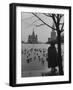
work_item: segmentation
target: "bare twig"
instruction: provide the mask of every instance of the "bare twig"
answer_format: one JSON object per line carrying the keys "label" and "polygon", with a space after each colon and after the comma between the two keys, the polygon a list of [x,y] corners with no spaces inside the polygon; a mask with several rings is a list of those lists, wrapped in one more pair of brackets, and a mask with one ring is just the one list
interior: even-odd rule
{"label": "bare twig", "polygon": [[35,16],[42,22],[49,27],[54,30],[56,30],[56,28],[54,28],[49,25],[43,21],[40,17],[33,13],[31,13]]}
{"label": "bare twig", "polygon": [[63,30],[64,24],[63,22],[61,29],[62,32]]}
{"label": "bare twig", "polygon": [[45,25],[46,24],[40,24],[38,25],[35,26],[38,27]]}
{"label": "bare twig", "polygon": [[56,18],[55,19],[55,14],[52,14],[52,18],[55,24],[55,27],[57,25]]}
{"label": "bare twig", "polygon": [[52,15],[50,14],[43,13],[44,15],[48,17],[52,17]]}
{"label": "bare twig", "polygon": [[34,21],[33,20],[32,24],[40,20],[38,19]]}
{"label": "bare twig", "polygon": [[63,29],[60,31],[63,32],[65,30]]}
{"label": "bare twig", "polygon": [[60,18],[62,18],[64,15],[65,14],[60,14]]}

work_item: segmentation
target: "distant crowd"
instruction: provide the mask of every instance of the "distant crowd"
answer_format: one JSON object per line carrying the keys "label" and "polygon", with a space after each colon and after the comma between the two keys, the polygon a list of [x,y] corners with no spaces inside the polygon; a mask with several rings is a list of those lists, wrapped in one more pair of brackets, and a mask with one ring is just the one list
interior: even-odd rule
{"label": "distant crowd", "polygon": [[24,48],[26,49],[22,50],[22,55],[26,58],[23,58],[27,60],[26,61],[28,64],[32,62],[33,61],[40,60],[38,61],[42,63],[41,64],[45,65],[44,64],[47,58],[47,49],[43,48],[37,48],[39,49],[33,48],[29,48],[31,49]]}
{"label": "distant crowd", "polygon": [[[22,54],[23,56],[25,61],[29,64],[30,63],[33,61],[39,60],[39,62],[41,62],[44,66],[44,64],[47,60],[48,54],[48,52],[46,48],[36,48],[38,49],[34,48],[29,48],[31,49],[26,48],[23,50],[22,48]],[[62,58],[64,54],[64,50],[62,48]],[[26,59],[27,60],[25,60],[25,59]]]}

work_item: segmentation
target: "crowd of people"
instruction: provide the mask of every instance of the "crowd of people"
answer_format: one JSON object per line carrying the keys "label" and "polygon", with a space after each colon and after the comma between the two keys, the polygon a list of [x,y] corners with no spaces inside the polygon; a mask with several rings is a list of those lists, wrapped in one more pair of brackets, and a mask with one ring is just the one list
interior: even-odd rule
{"label": "crowd of people", "polygon": [[[58,54],[57,49],[54,44],[51,44],[50,47],[46,48],[26,48],[22,49],[22,63],[26,63],[29,64],[33,62],[37,63],[36,62],[37,60],[38,64],[41,63],[41,65],[45,66],[46,65],[47,68],[50,68],[50,66],[52,71],[50,72],[54,73],[56,71],[55,67],[60,65],[58,65],[58,60],[57,56]],[[61,53],[62,57],[62,61],[63,60],[64,54],[64,50],[63,49],[65,48],[62,48],[62,55]],[[45,64],[47,62],[48,65]]]}
{"label": "crowd of people", "polygon": [[40,62],[41,62],[42,65],[44,65],[45,61],[46,63],[47,53],[47,49],[43,48],[37,48],[39,49],[33,48],[29,48],[31,49],[25,48],[26,49],[22,50],[22,54],[24,57],[24,59],[28,64],[37,60]]}

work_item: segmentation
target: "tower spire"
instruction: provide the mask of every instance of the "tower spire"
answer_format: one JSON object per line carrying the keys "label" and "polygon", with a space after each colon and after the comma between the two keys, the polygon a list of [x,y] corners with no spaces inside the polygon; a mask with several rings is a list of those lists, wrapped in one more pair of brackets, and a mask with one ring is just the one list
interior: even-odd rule
{"label": "tower spire", "polygon": [[31,34],[35,35],[34,31],[34,27],[33,29],[33,33]]}

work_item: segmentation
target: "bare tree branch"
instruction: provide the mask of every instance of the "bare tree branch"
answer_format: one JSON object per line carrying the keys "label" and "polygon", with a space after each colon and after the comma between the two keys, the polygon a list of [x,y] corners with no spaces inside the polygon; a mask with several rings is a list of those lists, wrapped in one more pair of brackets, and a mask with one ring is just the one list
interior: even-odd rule
{"label": "bare tree branch", "polygon": [[56,23],[56,18],[57,18],[56,14],[52,14],[48,13],[50,14],[43,13],[45,16],[50,17],[52,18],[56,26],[57,21]]}
{"label": "bare tree branch", "polygon": [[54,30],[56,30],[56,28],[51,27],[51,26],[44,22],[41,18],[36,15],[37,14],[31,13],[35,16],[42,22],[49,27]]}
{"label": "bare tree branch", "polygon": [[60,18],[62,18],[64,15],[65,14],[60,14]]}
{"label": "bare tree branch", "polygon": [[63,22],[61,29],[62,32],[63,30],[64,24]]}
{"label": "bare tree branch", "polygon": [[60,14],[57,14],[57,23],[59,26],[60,18]]}
{"label": "bare tree branch", "polygon": [[65,30],[63,29],[59,32],[63,32]]}
{"label": "bare tree branch", "polygon": [[48,17],[52,17],[52,15],[50,14],[43,13],[44,15]]}
{"label": "bare tree branch", "polygon": [[34,25],[37,27],[41,27],[39,26],[45,25],[54,30],[58,31],[56,28],[60,26],[58,25],[62,25],[61,29],[59,31],[62,32],[64,31],[63,26],[64,28],[64,23],[60,23],[61,18],[65,15],[61,14],[48,14],[50,13],[46,14],[48,13],[43,13],[45,16],[50,17],[52,18],[55,25],[55,27],[53,27],[48,24],[37,15],[38,14],[33,13],[31,13],[39,19],[33,22],[34,23],[38,21],[40,21],[44,24]]}
{"label": "bare tree branch", "polygon": [[46,24],[40,24],[38,25],[35,26],[38,27],[45,25]]}
{"label": "bare tree branch", "polygon": [[34,21],[33,20],[32,24],[40,20],[38,19]]}
{"label": "bare tree branch", "polygon": [[65,15],[63,14],[59,14],[59,20],[61,20],[61,18]]}
{"label": "bare tree branch", "polygon": [[52,18],[55,24],[55,27],[57,25],[56,18],[55,19],[55,14],[52,14]]}

